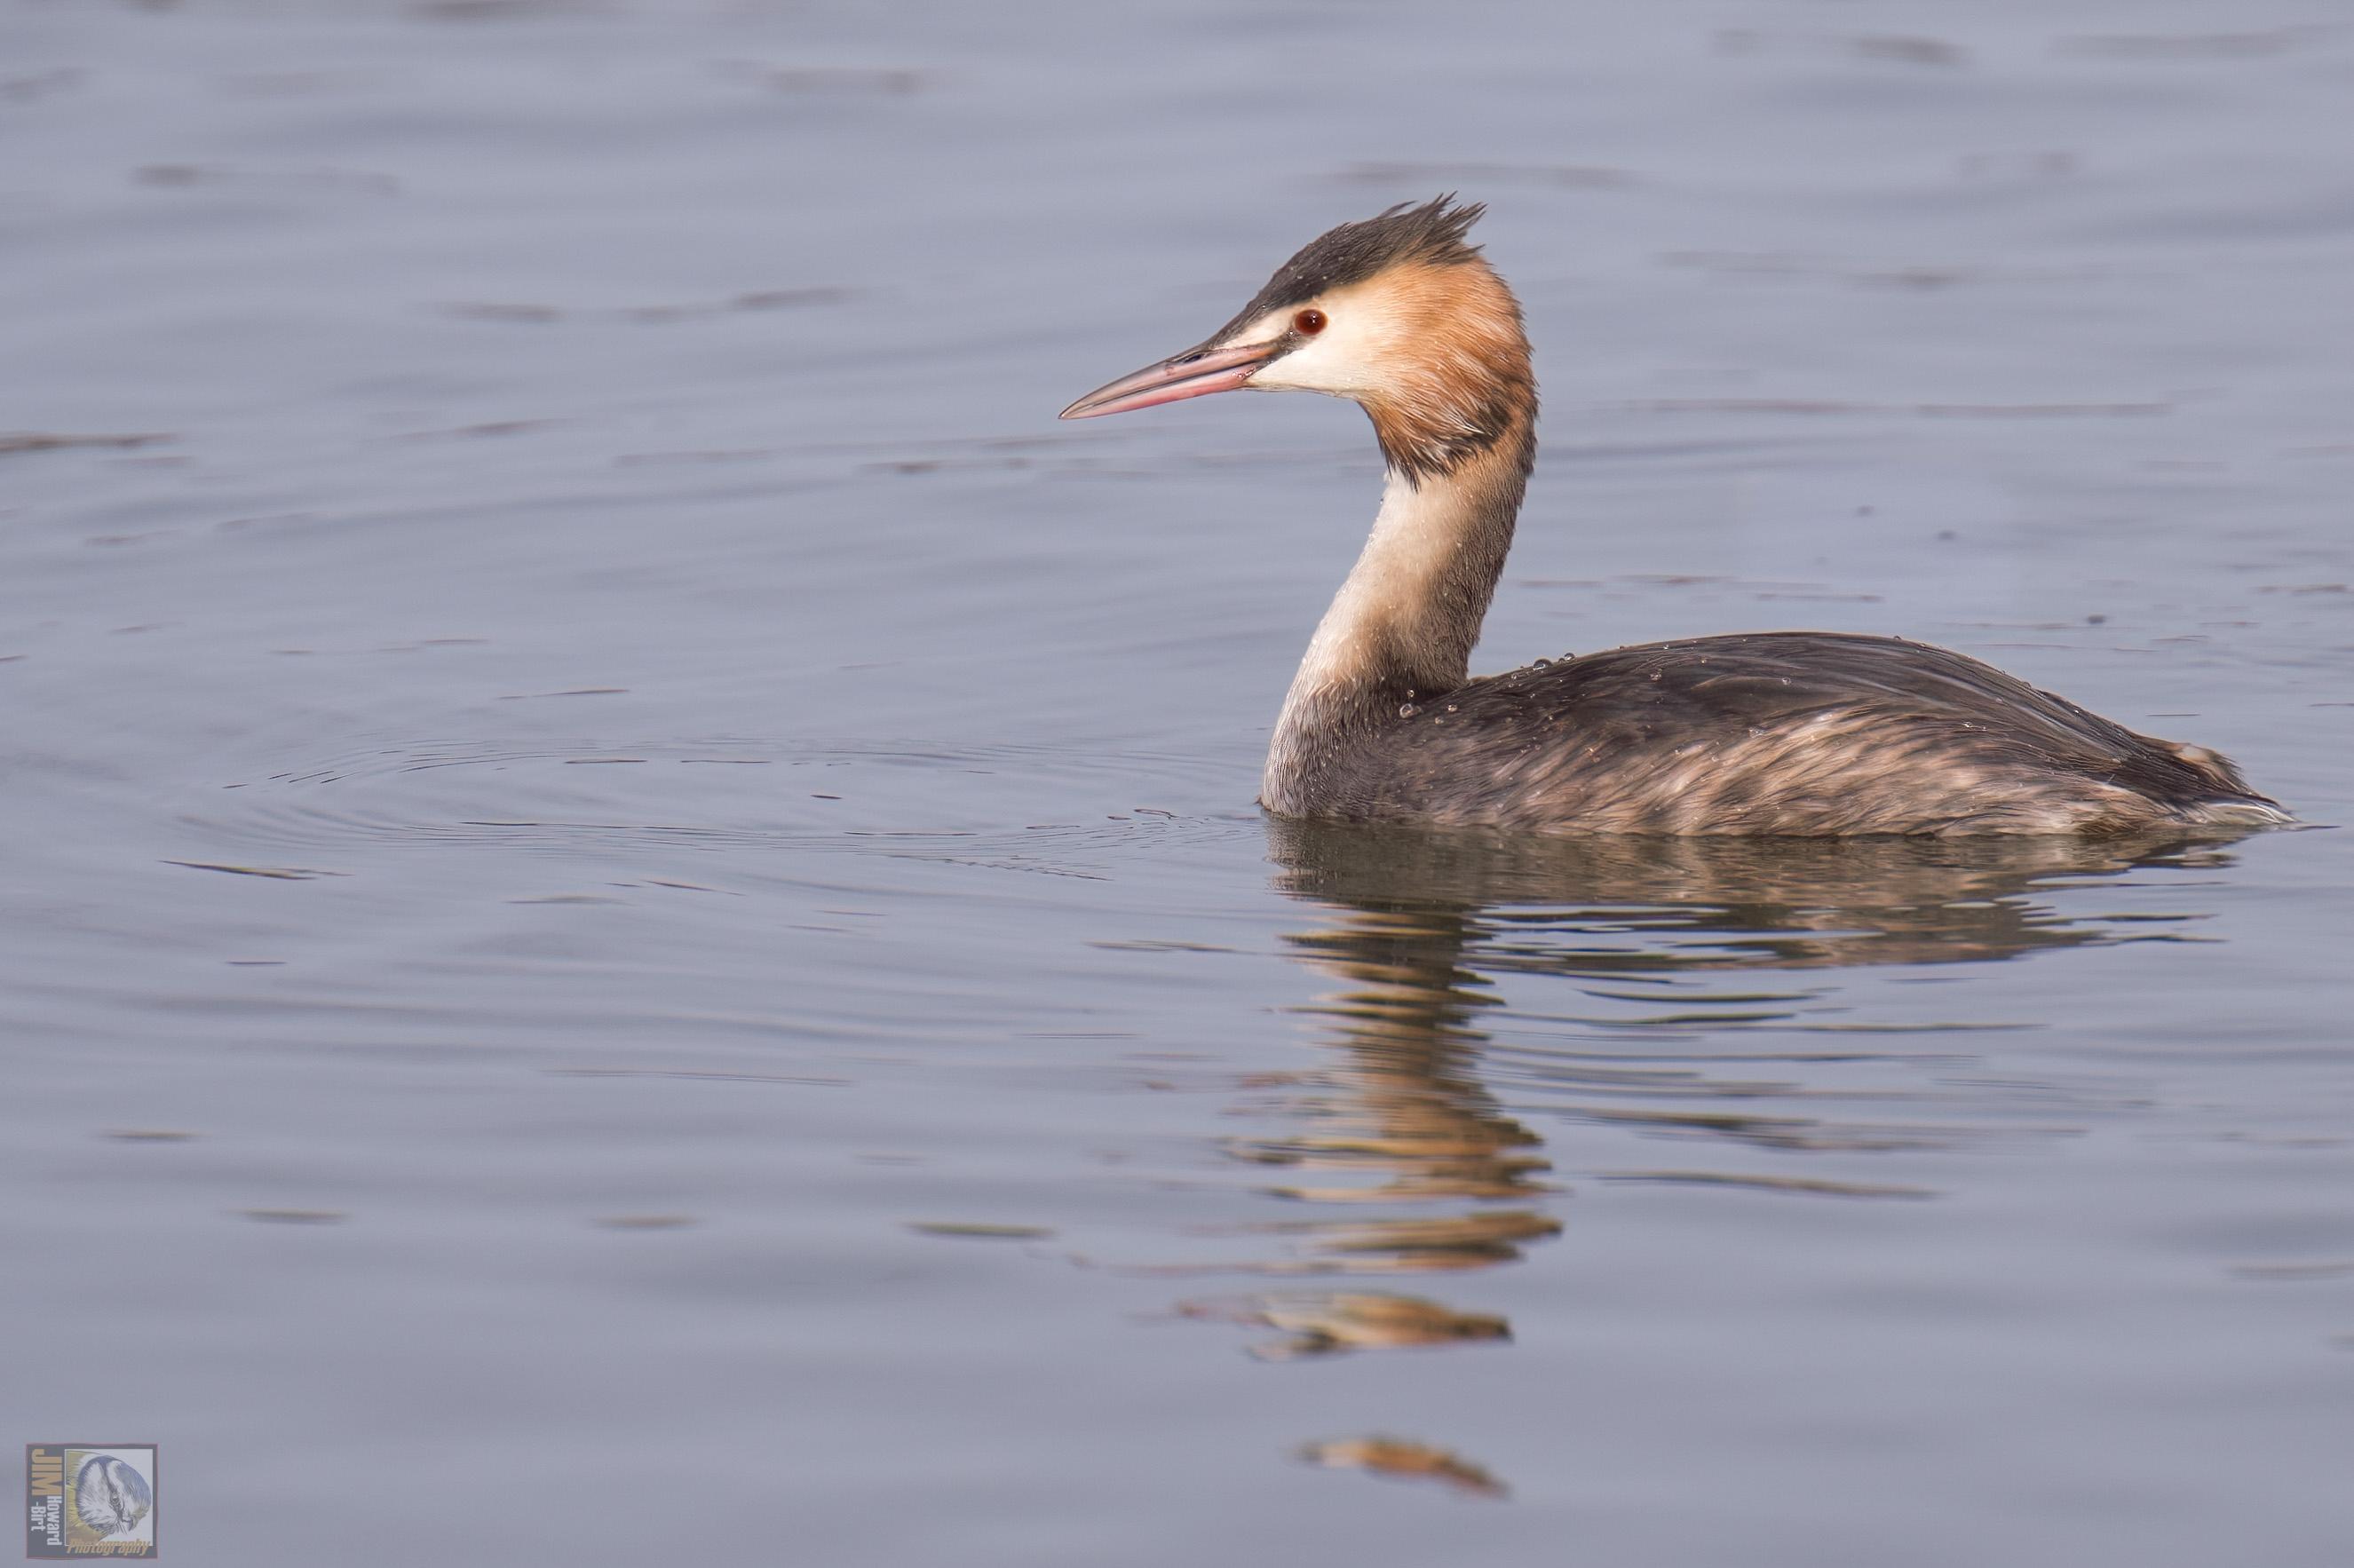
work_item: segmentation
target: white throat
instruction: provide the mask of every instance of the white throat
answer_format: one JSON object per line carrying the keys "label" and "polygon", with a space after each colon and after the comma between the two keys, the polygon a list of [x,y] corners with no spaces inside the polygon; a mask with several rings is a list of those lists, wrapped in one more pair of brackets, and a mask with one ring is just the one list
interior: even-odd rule
{"label": "white throat", "polygon": [[1382,505],[1363,551],[1311,638],[1278,717],[1263,781],[1264,803],[1280,811],[1292,782],[1313,770],[1319,748],[1343,739],[1344,719],[1377,699],[1391,715],[1403,703],[1436,695],[1462,683],[1494,577],[1488,557],[1498,567],[1510,535],[1510,513],[1503,517],[1501,541],[1483,539],[1496,525],[1484,515],[1482,487],[1452,476],[1426,479],[1418,485],[1394,471],[1387,477]]}
{"label": "white throat", "polygon": [[1361,555],[1316,630],[1285,702],[1284,721],[1327,689],[1354,686],[1371,674],[1391,635],[1415,640],[1416,611],[1431,600],[1462,540],[1461,498],[1444,482],[1417,487],[1394,471],[1388,474],[1382,504]]}

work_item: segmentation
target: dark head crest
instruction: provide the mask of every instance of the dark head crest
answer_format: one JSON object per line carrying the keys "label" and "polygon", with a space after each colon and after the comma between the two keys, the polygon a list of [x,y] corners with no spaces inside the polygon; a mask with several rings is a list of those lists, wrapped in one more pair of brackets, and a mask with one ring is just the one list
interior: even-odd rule
{"label": "dark head crest", "polygon": [[1485,211],[1483,203],[1458,204],[1451,192],[1420,205],[1399,204],[1369,219],[1343,224],[1319,237],[1285,263],[1226,330],[1232,330],[1271,311],[1305,302],[1333,289],[1362,282],[1396,265],[1455,266],[1473,261],[1480,253],[1466,236]]}

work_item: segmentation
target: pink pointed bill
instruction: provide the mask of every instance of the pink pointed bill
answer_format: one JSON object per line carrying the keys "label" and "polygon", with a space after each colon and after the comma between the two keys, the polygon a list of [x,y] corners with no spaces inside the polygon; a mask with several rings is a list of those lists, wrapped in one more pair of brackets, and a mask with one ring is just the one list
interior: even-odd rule
{"label": "pink pointed bill", "polygon": [[1263,344],[1190,351],[1107,384],[1073,403],[1059,415],[1063,420],[1100,417],[1243,387],[1251,374],[1271,357],[1274,344]]}

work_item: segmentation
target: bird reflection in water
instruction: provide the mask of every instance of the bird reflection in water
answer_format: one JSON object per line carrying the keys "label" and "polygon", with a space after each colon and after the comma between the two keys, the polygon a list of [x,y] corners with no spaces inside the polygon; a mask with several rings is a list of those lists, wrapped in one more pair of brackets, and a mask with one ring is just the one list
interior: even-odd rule
{"label": "bird reflection in water", "polygon": [[[2227,865],[2229,838],[1793,841],[1653,837],[1566,838],[1270,821],[1277,888],[1318,908],[1319,919],[1287,938],[1303,962],[1342,985],[1307,1008],[1328,1056],[1322,1067],[1278,1085],[1291,1131],[1227,1143],[1233,1157],[1284,1172],[1265,1192],[1328,1211],[1242,1228],[1281,1242],[1281,1255],[1230,1266],[1263,1275],[1431,1276],[1506,1265],[1562,1231],[1543,1141],[1489,1086],[1509,1056],[1513,1085],[1581,1098],[1544,1107],[1574,1119],[1779,1153],[1940,1147],[1956,1136],[1952,1126],[1897,1127],[1725,1108],[1727,1100],[1807,1098],[1809,1086],[1720,1075],[1724,1061],[1826,1064],[1873,1059],[1871,1049],[1709,1051],[1729,1028],[1797,1022],[1828,1007],[1819,986],[1732,991],[1691,983],[1712,971],[1798,971],[2007,959],[2042,950],[2176,937],[2194,914],[2064,916],[2047,895],[2058,887],[2148,868]],[[1507,1320],[1418,1297],[1355,1288],[1189,1300],[1185,1315],[1270,1327],[1283,1336],[1257,1347],[1267,1357],[1509,1340]],[[1665,1014],[1556,1020],[1572,1039],[1499,1054],[1481,1017],[1500,1005],[1497,984],[1525,974],[1569,978],[1586,998],[1673,1003]],[[1928,1197],[1916,1186],[1702,1171],[1604,1172],[1611,1177],[1861,1198]]]}

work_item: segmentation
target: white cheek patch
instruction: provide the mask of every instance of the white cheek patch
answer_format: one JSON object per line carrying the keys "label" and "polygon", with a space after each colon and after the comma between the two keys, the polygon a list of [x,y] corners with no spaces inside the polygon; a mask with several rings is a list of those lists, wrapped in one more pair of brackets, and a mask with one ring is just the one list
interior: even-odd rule
{"label": "white cheek patch", "polygon": [[1305,343],[1253,374],[1246,385],[1257,388],[1307,390],[1344,397],[1357,395],[1366,388],[1366,366],[1329,334]]}
{"label": "white cheek patch", "polygon": [[[1361,397],[1377,389],[1380,383],[1379,367],[1389,357],[1387,313],[1365,300],[1337,303],[1327,310],[1327,328],[1254,373],[1245,385],[1256,389],[1311,391],[1346,397]],[[1292,330],[1293,309],[1265,316],[1233,341],[1268,342]]]}

